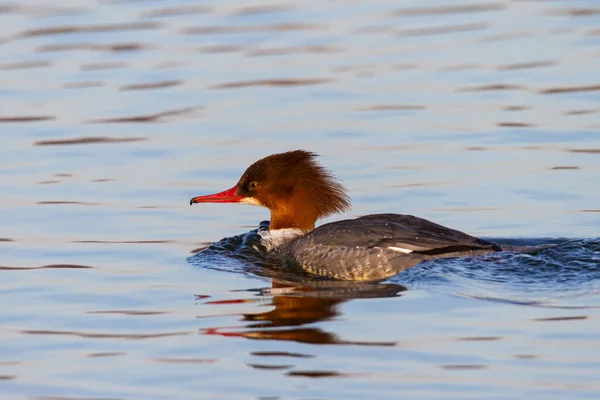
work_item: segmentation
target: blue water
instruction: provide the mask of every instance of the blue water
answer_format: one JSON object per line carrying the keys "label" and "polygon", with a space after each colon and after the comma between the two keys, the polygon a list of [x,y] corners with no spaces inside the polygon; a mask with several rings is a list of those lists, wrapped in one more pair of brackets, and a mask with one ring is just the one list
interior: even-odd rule
{"label": "blue water", "polygon": [[[0,397],[10,399],[316,399],[477,398],[594,399],[600,397],[599,327],[600,132],[600,13],[596,1],[406,1],[266,3],[233,0],[228,2],[86,1],[0,3],[0,303]],[[321,162],[345,183],[353,200],[352,211],[320,222],[384,212],[414,214],[479,237],[529,244],[568,242],[536,255],[509,254],[423,263],[378,285],[301,282],[294,276],[220,255],[209,262],[187,262],[212,242],[247,232],[269,217],[266,209],[237,205],[188,206],[189,197],[230,188],[249,164],[265,155],[300,148],[321,154]]]}

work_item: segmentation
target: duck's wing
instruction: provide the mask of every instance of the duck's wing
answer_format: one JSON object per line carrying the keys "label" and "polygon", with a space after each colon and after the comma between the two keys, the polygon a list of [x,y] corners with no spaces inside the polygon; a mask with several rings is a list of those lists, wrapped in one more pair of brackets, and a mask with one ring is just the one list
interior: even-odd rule
{"label": "duck's wing", "polygon": [[432,255],[450,252],[474,250],[501,250],[498,245],[443,226],[424,219],[409,215],[393,214],[372,214],[355,219],[338,221],[323,225],[303,237],[306,240],[326,246],[343,246],[354,247],[358,246],[369,248],[379,247],[407,253],[413,252]]}

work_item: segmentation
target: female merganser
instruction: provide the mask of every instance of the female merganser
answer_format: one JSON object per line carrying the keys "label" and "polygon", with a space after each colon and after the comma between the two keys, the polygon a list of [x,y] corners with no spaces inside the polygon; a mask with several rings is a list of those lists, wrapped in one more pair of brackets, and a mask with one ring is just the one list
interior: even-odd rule
{"label": "female merganser", "polygon": [[517,248],[492,243],[411,215],[389,214],[375,214],[326,224],[314,229],[317,219],[350,209],[350,200],[343,185],[316,161],[317,154],[300,150],[271,155],[257,161],[246,170],[234,187],[219,193],[191,198],[190,203],[241,203],[268,207],[271,217],[268,231],[258,231],[262,238],[261,243],[270,251],[275,252],[287,264],[299,267],[306,272],[324,277],[343,280],[368,281],[382,280],[428,259],[477,255]]}

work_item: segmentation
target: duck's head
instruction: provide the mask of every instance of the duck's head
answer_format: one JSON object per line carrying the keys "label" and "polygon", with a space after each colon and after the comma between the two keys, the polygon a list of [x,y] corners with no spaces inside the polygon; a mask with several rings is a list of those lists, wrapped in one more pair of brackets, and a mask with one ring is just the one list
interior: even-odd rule
{"label": "duck's head", "polygon": [[288,152],[270,155],[253,163],[243,174],[236,185],[230,189],[214,194],[195,197],[190,200],[190,204],[197,203],[242,203],[267,207],[271,212],[270,229],[298,228],[304,230],[314,229],[316,220],[334,213],[346,211],[350,208],[350,200],[343,185],[328,171],[316,161],[317,154],[302,150],[295,150]]}

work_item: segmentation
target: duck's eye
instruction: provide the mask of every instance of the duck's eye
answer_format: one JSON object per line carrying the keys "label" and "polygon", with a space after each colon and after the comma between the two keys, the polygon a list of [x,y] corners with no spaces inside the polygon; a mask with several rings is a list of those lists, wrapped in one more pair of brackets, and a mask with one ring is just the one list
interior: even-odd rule
{"label": "duck's eye", "polygon": [[254,181],[253,181],[249,183],[248,188],[252,190],[256,189],[259,185],[258,182]]}

